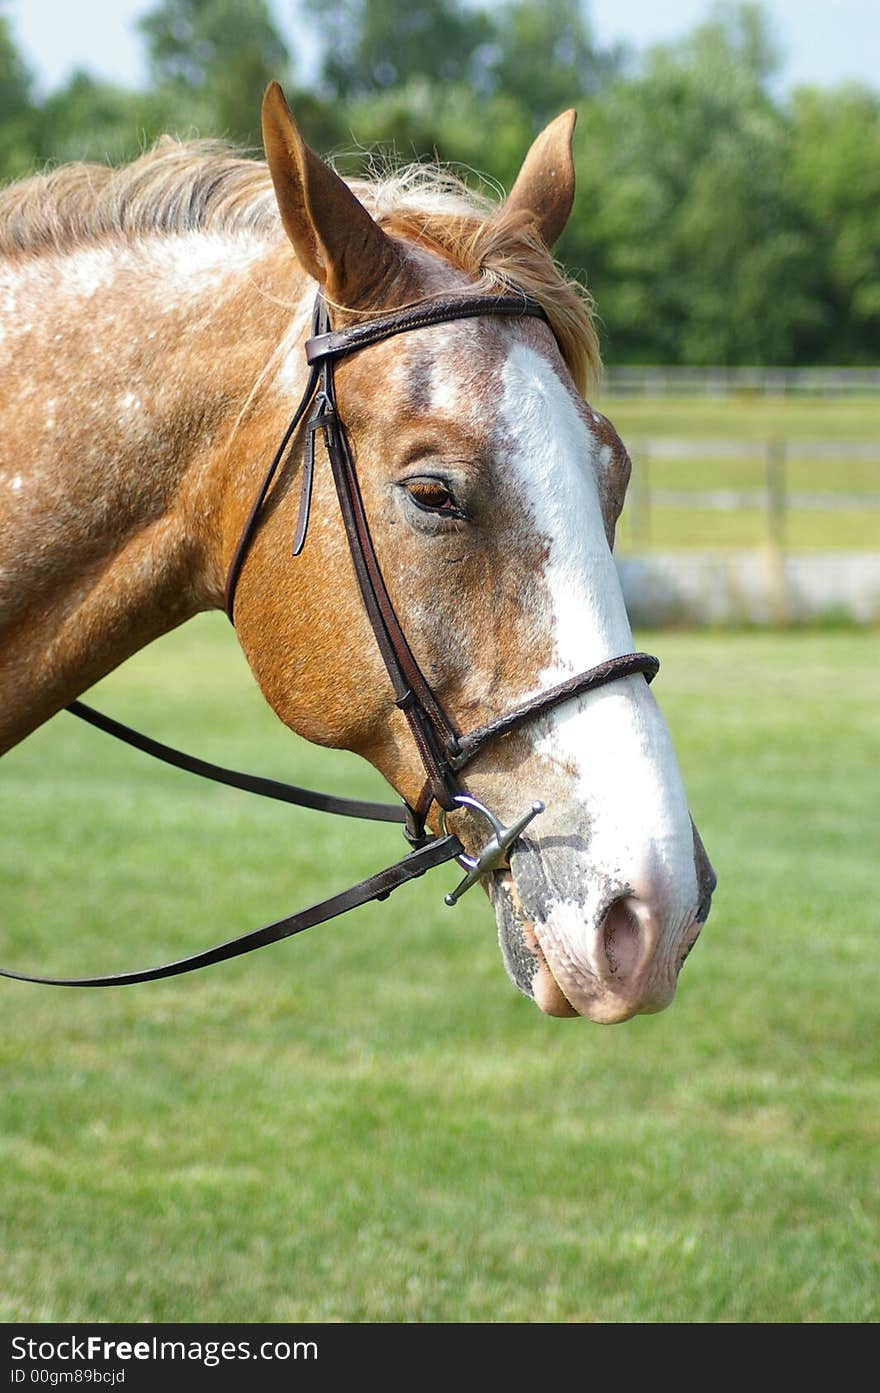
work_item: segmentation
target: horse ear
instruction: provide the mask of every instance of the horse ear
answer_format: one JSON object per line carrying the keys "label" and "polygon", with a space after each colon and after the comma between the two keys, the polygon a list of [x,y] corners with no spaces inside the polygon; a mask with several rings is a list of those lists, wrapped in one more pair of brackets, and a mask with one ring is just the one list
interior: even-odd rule
{"label": "horse ear", "polygon": [[325,288],[330,301],[350,308],[369,299],[399,264],[401,254],[392,240],[387,236],[348,187],[303,141],[279,83],[269,83],[262,103],[262,126],[264,146],[283,225],[304,270]]}
{"label": "horse ear", "polygon": [[548,249],[553,247],[564,229],[573,205],[575,182],[571,145],[577,116],[575,110],[568,110],[553,120],[535,140],[529,149],[505,206],[507,210],[526,214],[535,222]]}

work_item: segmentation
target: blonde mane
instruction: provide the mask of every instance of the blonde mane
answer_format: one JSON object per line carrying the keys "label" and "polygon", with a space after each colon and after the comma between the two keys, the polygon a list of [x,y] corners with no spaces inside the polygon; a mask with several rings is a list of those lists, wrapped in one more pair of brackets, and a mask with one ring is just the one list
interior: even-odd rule
{"label": "blonde mane", "polygon": [[[0,192],[0,254],[13,258],[68,252],[98,242],[179,236],[204,230],[277,242],[283,234],[267,166],[215,141],[180,141],[165,136],[131,164],[120,167],[76,162],[13,184]],[[532,222],[506,214],[503,207],[477,194],[449,171],[433,166],[417,165],[349,183],[385,230],[437,253],[469,276],[487,294],[512,291],[527,294],[542,306],[577,386],[584,393],[598,380],[601,365],[590,296],[580,284],[566,276],[548,254]]]}

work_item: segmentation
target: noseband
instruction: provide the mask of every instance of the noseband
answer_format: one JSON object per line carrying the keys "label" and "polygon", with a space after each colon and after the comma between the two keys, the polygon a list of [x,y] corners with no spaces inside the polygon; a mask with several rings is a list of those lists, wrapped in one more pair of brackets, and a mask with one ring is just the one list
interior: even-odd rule
{"label": "noseband", "polygon": [[[404,309],[334,332],[321,291],[315,301],[311,335],[304,347],[310,372],[303,395],[270,465],[244,525],[229,567],[224,603],[231,622],[239,579],[275,478],[298,428],[306,421],[299,510],[292,549],[295,558],[305,546],[315,465],[315,436],[322,433],[361,598],[390,681],[394,703],[404,714],[425,770],[425,784],[414,805],[379,805],[318,793],[212,765],[142,735],[76,701],[68,709],[99,728],[177,767],[260,795],[343,815],[400,823],[413,850],[399,862],[326,901],[216,947],[160,967],[102,977],[68,979],[36,977],[0,970],[0,975],[49,984],[91,986],[120,985],[176,975],[235,956],[289,936],[374,899],[384,899],[394,888],[455,857],[467,872],[458,887],[444,898],[451,905],[482,877],[507,864],[509,849],[544,805],[537,801],[508,827],[467,791],[461,773],[490,743],[573,698],[626,676],[641,673],[650,683],[660,667],[658,658],[639,652],[613,657],[536,695],[471,732],[461,733],[421,670],[396,615],[375,552],[351,451],[336,399],[335,362],[400,334],[458,320],[488,316],[545,319],[543,308],[523,295],[451,297]],[[491,834],[477,857],[467,856],[459,839],[446,830],[446,815],[466,807],[486,820]],[[440,809],[441,836],[426,833],[426,818],[434,801]]]}

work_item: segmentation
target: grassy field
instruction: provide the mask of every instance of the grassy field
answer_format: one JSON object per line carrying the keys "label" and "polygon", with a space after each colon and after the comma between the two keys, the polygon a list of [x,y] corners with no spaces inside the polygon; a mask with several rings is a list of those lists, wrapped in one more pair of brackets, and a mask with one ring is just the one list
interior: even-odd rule
{"label": "grassy field", "polygon": [[[636,635],[664,664],[655,689],[672,726],[695,817],[720,877],[715,909],[669,1011],[613,1028],[544,1018],[507,983],[488,906],[475,894],[452,912],[441,901],[456,871],[449,867],[344,921],[189,979],[83,994],[1,982],[2,1321],[679,1322],[875,1322],[880,1316],[880,973],[877,856],[880,685],[876,634]],[[287,913],[398,855],[397,834],[255,801],[160,768],[62,714],[2,761],[2,965],[68,974],[149,964]],[[373,771],[296,741],[275,722],[249,680],[223,620],[211,616],[154,645],[100,687],[95,704],[207,757],[342,791],[376,793]]]}
{"label": "grassy field", "polygon": [[[880,402],[876,397],[832,398],[778,398],[744,394],[724,399],[666,399],[600,398],[598,404],[614,423],[629,449],[635,466],[631,506],[625,511],[619,532],[620,551],[701,547],[752,547],[768,539],[767,511],[749,506],[726,511],[652,504],[648,512],[637,507],[639,477],[651,491],[756,490],[766,485],[766,465],[760,457],[662,459],[653,457],[645,442],[661,437],[697,440],[736,440],[760,444],[774,438],[790,442],[785,465],[785,486],[792,493],[837,494],[880,496]],[[785,544],[799,550],[854,548],[880,550],[880,509],[858,507],[789,508],[785,521]],[[836,460],[810,457],[811,442],[875,443],[874,457]]]}

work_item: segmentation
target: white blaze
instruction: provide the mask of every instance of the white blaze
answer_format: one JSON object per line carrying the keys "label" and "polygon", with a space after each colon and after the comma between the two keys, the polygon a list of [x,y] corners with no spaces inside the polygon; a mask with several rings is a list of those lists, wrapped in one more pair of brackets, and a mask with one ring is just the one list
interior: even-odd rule
{"label": "white blaze", "polygon": [[[510,466],[516,470],[518,495],[549,551],[543,575],[552,606],[552,644],[538,685],[542,691],[611,657],[633,651],[634,644],[617,573],[604,531],[596,473],[608,464],[607,450],[588,428],[561,379],[541,355],[520,345],[512,349],[502,371],[502,412]],[[535,752],[574,772],[571,801],[587,808],[590,865],[631,886],[635,895],[661,894],[672,920],[687,918],[696,908],[696,878],[691,827],[685,795],[665,722],[641,674],[621,679],[558,707],[536,726]]]}

